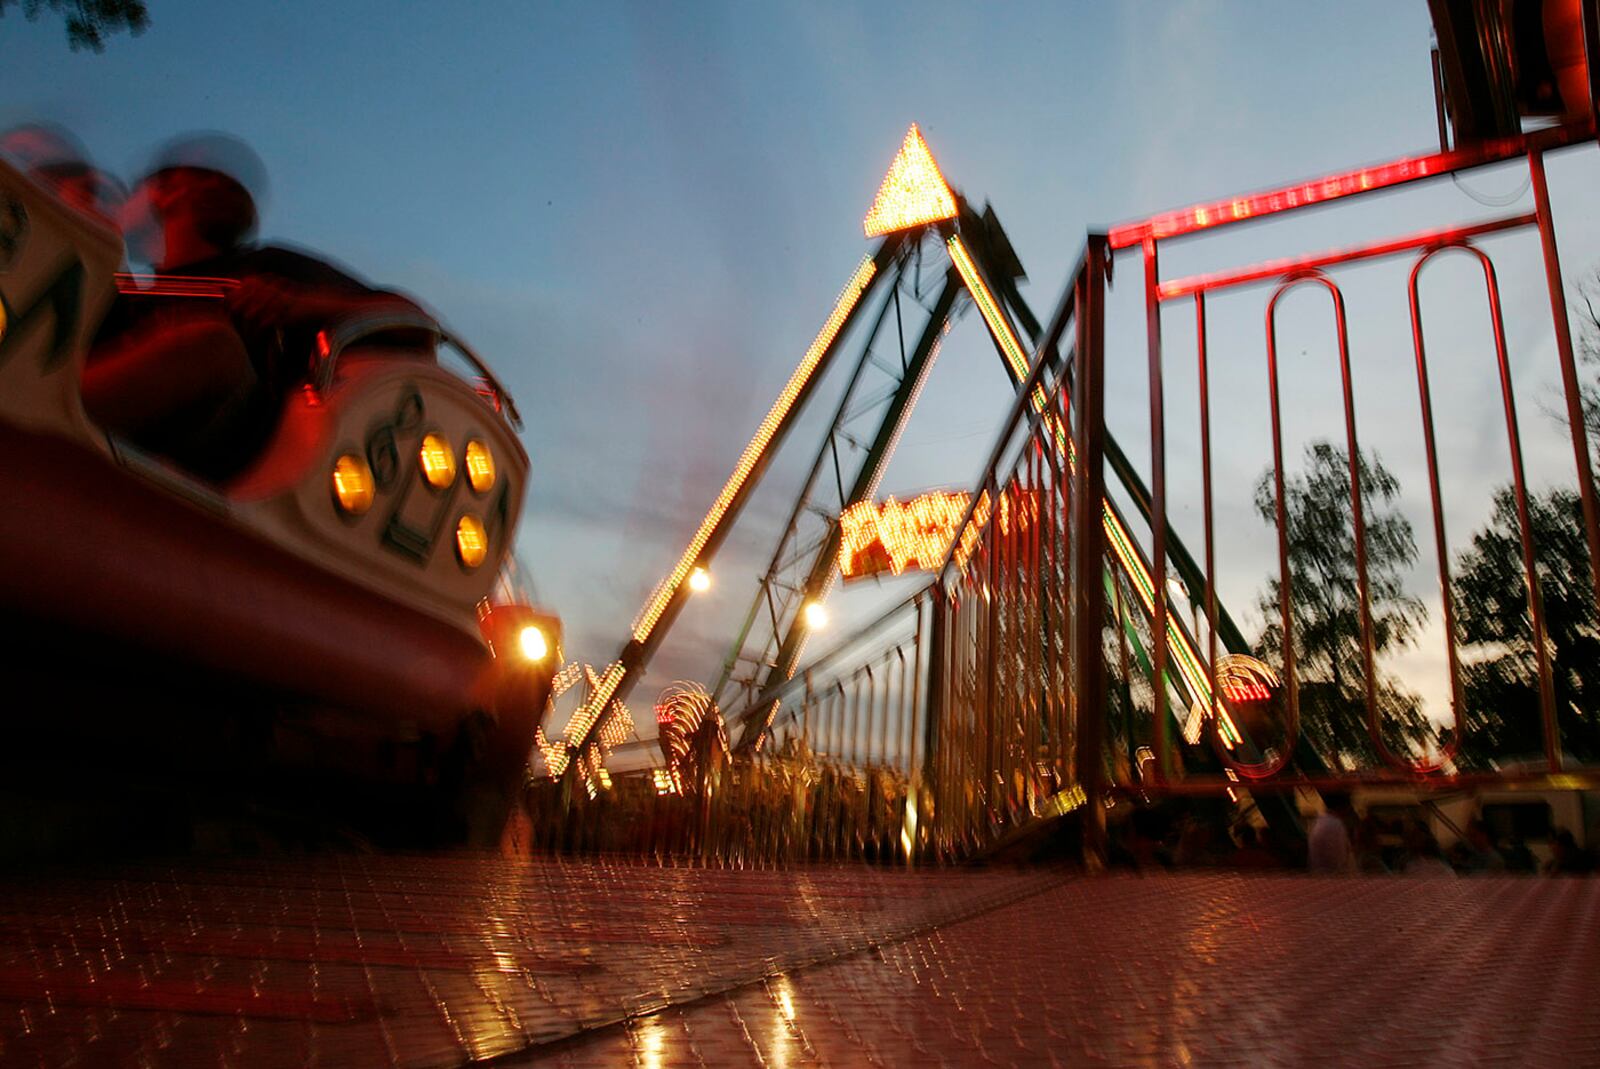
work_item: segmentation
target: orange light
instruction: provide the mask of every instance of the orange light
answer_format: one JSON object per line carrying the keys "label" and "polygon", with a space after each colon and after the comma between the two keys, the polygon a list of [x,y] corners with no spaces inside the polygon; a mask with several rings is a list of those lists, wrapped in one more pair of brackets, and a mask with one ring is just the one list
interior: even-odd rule
{"label": "orange light", "polygon": [[828,622],[828,615],[824,607],[819,601],[814,600],[806,603],[804,607],[803,616],[806,627],[810,630],[817,630],[826,626]]}
{"label": "orange light", "polygon": [[863,222],[866,237],[874,237],[954,217],[958,214],[955,198],[934,159],[916,124],[912,124]]}
{"label": "orange light", "polygon": [[476,493],[486,493],[494,485],[496,474],[494,459],[488,446],[480,440],[473,439],[468,442],[465,451],[465,460],[469,484]]}
{"label": "orange light", "polygon": [[891,496],[881,506],[870,501],[857,502],[840,515],[841,538],[838,559],[839,572],[845,579],[861,578],[886,570],[897,576],[909,568],[930,569],[940,565],[971,499],[966,491],[924,493],[902,504]]}
{"label": "orange light", "polygon": [[696,593],[702,593],[710,589],[711,579],[707,570],[702,567],[696,567],[691,571],[688,581],[689,589]]}
{"label": "orange light", "polygon": [[524,657],[531,662],[536,663],[542,662],[547,656],[549,652],[549,644],[544,632],[538,627],[531,624],[521,629],[519,636],[519,647]]}
{"label": "orange light", "polygon": [[457,469],[455,455],[448,441],[441,434],[429,433],[424,436],[419,453],[420,466],[427,483],[436,489],[447,489],[454,481]]}
{"label": "orange light", "polygon": [[463,565],[470,569],[476,568],[481,565],[487,556],[488,542],[486,531],[482,520],[469,512],[459,519],[456,530],[456,540],[458,557]]}
{"label": "orange light", "polygon": [[362,458],[353,454],[345,454],[337,458],[332,473],[332,485],[335,498],[340,507],[349,514],[358,516],[368,511],[373,503],[375,494],[374,479],[368,463]]}

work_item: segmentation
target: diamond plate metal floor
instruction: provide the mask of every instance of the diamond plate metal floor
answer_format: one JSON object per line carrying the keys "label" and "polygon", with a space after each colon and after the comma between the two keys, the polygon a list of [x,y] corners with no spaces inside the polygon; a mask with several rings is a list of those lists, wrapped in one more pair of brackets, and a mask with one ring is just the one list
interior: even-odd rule
{"label": "diamond plate metal floor", "polygon": [[608,863],[449,858],[322,858],[75,870],[0,879],[0,1066],[458,1066],[476,1061],[577,1066],[872,1065],[1600,1065],[1600,880],[1499,879],[1449,881],[1214,875],[1086,878],[1040,871],[906,873],[858,868],[740,871]]}

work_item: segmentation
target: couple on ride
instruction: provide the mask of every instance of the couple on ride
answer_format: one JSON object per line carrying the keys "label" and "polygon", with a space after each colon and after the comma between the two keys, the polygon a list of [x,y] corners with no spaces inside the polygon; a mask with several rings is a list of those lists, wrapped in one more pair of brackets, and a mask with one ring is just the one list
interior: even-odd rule
{"label": "couple on ride", "polygon": [[257,156],[240,141],[214,133],[171,140],[157,153],[146,174],[125,195],[118,181],[91,166],[71,136],[50,127],[28,126],[0,135],[0,155],[80,212],[122,233],[130,260],[148,265],[158,276],[211,281],[222,300],[159,295],[176,287],[160,285],[118,295],[87,358],[82,385],[85,410],[103,427],[148,452],[168,458],[198,476],[221,482],[242,471],[272,431],[286,394],[306,376],[317,331],[351,316],[371,312],[418,312],[416,304],[395,293],[376,290],[318,258],[278,246],[256,244],[259,198],[265,172]]}

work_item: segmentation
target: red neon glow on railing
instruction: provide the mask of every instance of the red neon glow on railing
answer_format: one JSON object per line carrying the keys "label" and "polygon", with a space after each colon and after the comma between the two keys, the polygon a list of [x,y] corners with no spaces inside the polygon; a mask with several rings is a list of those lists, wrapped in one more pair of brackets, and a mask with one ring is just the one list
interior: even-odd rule
{"label": "red neon glow on railing", "polygon": [[1488,142],[1470,149],[1423,156],[1405,157],[1386,163],[1335,174],[1288,186],[1202,204],[1111,227],[1108,242],[1114,250],[1136,245],[1148,237],[1162,239],[1320,203],[1517,156],[1528,143],[1521,137]]}
{"label": "red neon glow on railing", "polygon": [[117,273],[115,279],[118,291],[123,294],[138,296],[167,296],[218,299],[226,298],[228,292],[240,284],[235,279],[199,276],[166,275]]}

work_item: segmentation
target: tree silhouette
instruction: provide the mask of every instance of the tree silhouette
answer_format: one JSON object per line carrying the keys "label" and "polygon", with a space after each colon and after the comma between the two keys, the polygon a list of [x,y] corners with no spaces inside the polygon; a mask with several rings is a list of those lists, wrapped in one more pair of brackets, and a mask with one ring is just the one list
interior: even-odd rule
{"label": "tree silhouette", "polygon": [[[1577,354],[1581,365],[1600,369],[1600,273],[1590,274],[1578,288],[1579,296],[1582,305],[1577,343]],[[1579,385],[1584,424],[1592,456],[1591,463],[1600,460],[1600,377]],[[1567,424],[1565,411],[1553,414],[1560,423]]]}
{"label": "tree silhouette", "polygon": [[23,15],[34,22],[44,10],[63,16],[68,43],[74,52],[86,48],[95,52],[104,52],[106,36],[126,30],[134,35],[141,34],[150,24],[145,0],[0,0],[0,16],[4,15],[7,8],[20,5]]}
{"label": "tree silhouette", "polygon": [[[1306,446],[1304,473],[1285,480],[1288,554],[1301,737],[1333,768],[1374,766],[1379,760],[1366,726],[1362,630],[1355,555],[1348,452],[1330,442],[1316,441]],[[1408,646],[1427,614],[1424,605],[1405,591],[1402,570],[1416,560],[1417,551],[1410,522],[1390,505],[1399,495],[1399,482],[1376,457],[1359,457],[1374,654]],[[1434,732],[1414,695],[1380,672],[1376,688],[1378,707],[1392,747],[1432,739]],[[1284,650],[1279,579],[1273,579],[1257,603],[1267,623],[1258,643],[1263,653],[1280,661]],[[1276,524],[1276,493],[1270,468],[1257,480],[1255,508],[1268,525]]]}
{"label": "tree silhouette", "polygon": [[[1480,768],[1494,759],[1543,759],[1538,669],[1525,579],[1520,528],[1512,488],[1497,490],[1491,520],[1458,559],[1454,582],[1457,634],[1464,652],[1463,685],[1466,706],[1463,760]],[[1595,707],[1600,695],[1600,643],[1579,494],[1575,491],[1559,489],[1531,496],[1529,506],[1536,565],[1551,658],[1557,722],[1565,752],[1589,762],[1600,758],[1600,718]]]}

